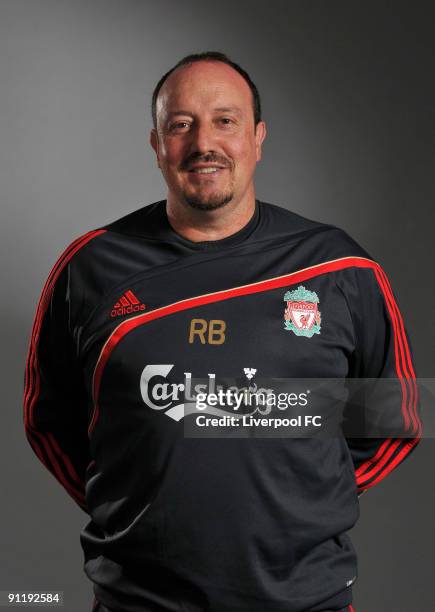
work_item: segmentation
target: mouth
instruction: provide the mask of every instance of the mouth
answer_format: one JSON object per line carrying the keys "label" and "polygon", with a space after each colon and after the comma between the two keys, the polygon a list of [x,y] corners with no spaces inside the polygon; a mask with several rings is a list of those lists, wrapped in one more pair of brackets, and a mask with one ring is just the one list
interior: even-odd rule
{"label": "mouth", "polygon": [[189,173],[200,174],[215,174],[220,172],[221,171],[226,169],[226,168],[222,166],[203,165],[199,165],[193,167],[188,170]]}

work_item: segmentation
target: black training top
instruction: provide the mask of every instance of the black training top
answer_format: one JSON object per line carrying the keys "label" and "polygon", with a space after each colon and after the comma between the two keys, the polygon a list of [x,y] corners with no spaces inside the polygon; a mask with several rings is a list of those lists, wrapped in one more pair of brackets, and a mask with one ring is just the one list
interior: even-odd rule
{"label": "black training top", "polygon": [[[344,607],[352,601],[351,586],[357,576],[357,557],[347,532],[359,519],[359,495],[378,483],[411,453],[422,436],[410,343],[390,284],[382,267],[341,228],[304,218],[281,207],[257,200],[254,216],[241,230],[221,240],[194,243],[178,235],[169,224],[163,199],[78,238],[67,247],[51,271],[38,304],[26,364],[24,408],[25,433],[35,453],[90,518],[81,533],[86,573],[94,585],[95,597],[112,612],[176,611],[189,612],[313,612]],[[407,435],[399,438],[293,437],[242,435],[234,423],[228,436],[188,436],[184,427],[198,418],[198,411],[183,399],[195,378],[206,379],[208,392],[220,377],[255,383],[256,376],[284,378],[400,378],[401,396],[391,398]],[[209,408],[201,416],[224,415],[221,408]]]}

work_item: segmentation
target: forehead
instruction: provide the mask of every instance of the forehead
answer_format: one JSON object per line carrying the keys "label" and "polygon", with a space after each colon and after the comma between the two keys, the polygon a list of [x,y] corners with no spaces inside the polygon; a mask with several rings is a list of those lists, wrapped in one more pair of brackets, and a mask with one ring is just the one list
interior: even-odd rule
{"label": "forehead", "polygon": [[201,61],[178,68],[165,81],[159,93],[156,105],[157,116],[180,110],[196,112],[202,109],[208,110],[213,107],[235,107],[246,113],[252,113],[252,93],[248,84],[242,76],[230,66],[222,62],[206,61]]}

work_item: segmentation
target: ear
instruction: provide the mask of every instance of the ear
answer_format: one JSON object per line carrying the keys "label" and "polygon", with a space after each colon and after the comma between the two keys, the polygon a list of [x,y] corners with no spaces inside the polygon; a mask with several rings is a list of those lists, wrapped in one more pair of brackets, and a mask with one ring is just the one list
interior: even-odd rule
{"label": "ear", "polygon": [[257,162],[261,160],[262,144],[266,136],[266,125],[264,121],[260,121],[256,126],[255,130],[256,150],[256,158]]}
{"label": "ear", "polygon": [[156,154],[157,162],[157,163],[160,168],[159,157],[159,144],[157,130],[153,128],[150,133],[150,143]]}

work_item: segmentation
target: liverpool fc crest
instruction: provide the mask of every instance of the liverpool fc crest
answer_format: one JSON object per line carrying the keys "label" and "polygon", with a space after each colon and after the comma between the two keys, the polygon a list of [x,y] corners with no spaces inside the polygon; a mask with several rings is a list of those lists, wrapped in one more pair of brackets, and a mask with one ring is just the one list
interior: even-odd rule
{"label": "liverpool fc crest", "polygon": [[302,336],[311,337],[315,334],[320,334],[321,313],[318,309],[319,298],[315,292],[307,290],[304,286],[300,285],[296,290],[287,291],[284,296],[284,300],[287,304],[284,313],[284,328],[292,331],[298,336]]}

